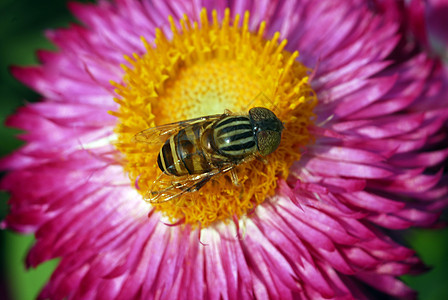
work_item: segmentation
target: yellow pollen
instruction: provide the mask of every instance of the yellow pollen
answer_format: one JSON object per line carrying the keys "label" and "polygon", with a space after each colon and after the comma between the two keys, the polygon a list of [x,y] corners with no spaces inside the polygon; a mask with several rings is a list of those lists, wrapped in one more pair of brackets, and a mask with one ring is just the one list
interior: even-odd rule
{"label": "yellow pollen", "polygon": [[128,64],[122,66],[125,71],[122,84],[113,83],[119,96],[115,101],[120,104],[118,111],[110,113],[119,118],[116,129],[119,138],[116,147],[124,156],[124,166],[132,183],[136,182],[143,201],[150,191],[158,188],[158,177],[162,172],[157,165],[157,158],[163,143],[152,145],[136,142],[133,138],[136,134],[148,128],[207,115],[223,114],[225,110],[246,115],[251,107],[262,106],[272,110],[284,124],[281,143],[277,150],[266,157],[267,163],[256,159],[235,168],[238,178],[238,186],[232,183],[230,172],[215,176],[198,191],[186,193],[170,201],[149,204],[174,222],[181,220],[193,226],[206,227],[217,221],[224,221],[242,217],[275,193],[278,178],[287,178],[291,164],[300,159],[300,148],[312,141],[308,129],[314,117],[312,110],[318,101],[308,82],[310,70],[297,61],[298,52],[291,53],[285,50],[286,40],[279,41],[280,34],[276,33],[270,40],[264,39],[265,22],[261,23],[257,32],[249,32],[249,12],[245,13],[241,27],[239,14],[231,21],[230,10],[226,10],[223,19],[219,21],[216,11],[212,12],[210,21],[204,8],[200,15],[200,23],[192,22],[185,15],[178,25],[170,16],[171,31],[168,35],[157,28],[154,45],[142,38],[147,53],[126,58]]}

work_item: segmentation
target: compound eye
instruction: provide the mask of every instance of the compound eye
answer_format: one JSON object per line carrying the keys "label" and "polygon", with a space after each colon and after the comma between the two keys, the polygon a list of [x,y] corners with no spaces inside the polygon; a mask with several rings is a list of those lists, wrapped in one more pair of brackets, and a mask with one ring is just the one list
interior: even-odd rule
{"label": "compound eye", "polygon": [[259,153],[263,156],[266,156],[275,151],[279,145],[281,141],[281,132],[268,130],[264,130],[266,131],[260,131],[257,135],[257,141],[258,149]]}
{"label": "compound eye", "polygon": [[256,122],[260,122],[261,120],[272,119],[277,119],[274,113],[268,109],[261,107],[255,107],[249,110],[249,114],[254,121]]}

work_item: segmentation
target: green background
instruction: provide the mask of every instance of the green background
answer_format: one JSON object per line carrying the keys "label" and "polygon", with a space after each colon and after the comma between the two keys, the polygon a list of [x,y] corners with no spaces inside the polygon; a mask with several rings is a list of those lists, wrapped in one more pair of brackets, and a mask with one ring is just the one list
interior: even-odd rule
{"label": "green background", "polygon": [[[8,67],[12,65],[28,65],[37,64],[35,53],[37,49],[55,49],[43,36],[43,30],[51,28],[67,27],[69,23],[76,21],[69,12],[65,1],[0,0],[0,118],[1,124],[0,131],[1,139],[0,148],[2,156],[12,152],[16,148],[20,146],[20,142],[13,137],[18,132],[3,125],[6,117],[14,112],[16,108],[22,105],[27,101],[39,101],[39,95],[22,85],[11,76]],[[24,267],[24,259],[33,242],[33,236],[24,236],[8,231],[0,231],[0,299],[33,299],[48,279],[57,262],[52,260],[36,268],[26,271]],[[417,251],[426,264],[432,267],[432,270],[421,276],[405,276],[404,280],[420,293],[420,299],[448,299],[448,230],[444,229],[440,230],[413,230],[405,232],[404,236],[407,243]],[[0,220],[7,214],[7,194],[0,191]]]}

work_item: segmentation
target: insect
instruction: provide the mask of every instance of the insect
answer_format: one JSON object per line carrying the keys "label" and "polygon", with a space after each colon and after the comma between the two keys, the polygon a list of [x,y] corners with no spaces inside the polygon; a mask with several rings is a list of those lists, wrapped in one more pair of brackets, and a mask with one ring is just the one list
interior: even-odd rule
{"label": "insect", "polygon": [[[230,171],[233,183],[238,186],[238,178],[234,167],[257,158],[261,159],[276,150],[281,141],[281,135],[284,128],[282,123],[271,110],[261,107],[254,107],[246,114],[234,114],[227,110],[223,114],[211,115],[150,128],[137,133],[134,137],[134,141],[150,144],[164,143],[158,154],[157,163],[163,173],[155,180],[150,191],[145,195],[146,200],[154,203],[168,201],[187,193],[197,191],[205,185],[214,176]],[[168,174],[168,180],[162,179]]]}

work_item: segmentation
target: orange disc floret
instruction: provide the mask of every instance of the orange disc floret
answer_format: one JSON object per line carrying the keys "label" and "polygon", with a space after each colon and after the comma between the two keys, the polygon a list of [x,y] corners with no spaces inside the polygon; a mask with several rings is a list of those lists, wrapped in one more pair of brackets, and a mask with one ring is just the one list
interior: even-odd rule
{"label": "orange disc floret", "polygon": [[202,116],[222,113],[226,110],[245,113],[253,106],[262,106],[272,110],[284,124],[281,143],[277,150],[267,157],[267,163],[257,160],[237,166],[238,186],[233,183],[228,173],[214,177],[198,191],[185,194],[171,201],[150,204],[174,222],[181,219],[194,226],[206,227],[217,221],[241,217],[274,193],[278,178],[287,178],[292,162],[300,159],[299,148],[310,142],[311,138],[308,129],[313,119],[313,109],[317,102],[315,95],[308,82],[309,70],[297,61],[298,52],[291,53],[285,50],[286,40],[279,42],[279,32],[269,40],[264,38],[265,23],[261,22],[258,32],[249,32],[249,12],[245,13],[241,27],[239,14],[231,21],[230,11],[226,9],[223,21],[218,20],[217,13],[213,10],[211,22],[203,9],[199,23],[191,22],[186,15],[180,22],[180,29],[170,16],[172,36],[170,41],[160,29],[152,46],[142,37],[147,53],[141,56],[126,57],[132,67],[123,66],[125,73],[122,84],[114,83],[119,96],[116,100],[120,105],[118,111],[112,112],[119,120],[116,130],[118,137],[117,148],[125,157],[125,168],[132,182],[136,181],[143,197],[152,188],[157,187],[157,179],[161,171],[157,164],[157,157],[161,146],[134,142],[133,138],[137,133],[151,127]]}

